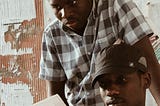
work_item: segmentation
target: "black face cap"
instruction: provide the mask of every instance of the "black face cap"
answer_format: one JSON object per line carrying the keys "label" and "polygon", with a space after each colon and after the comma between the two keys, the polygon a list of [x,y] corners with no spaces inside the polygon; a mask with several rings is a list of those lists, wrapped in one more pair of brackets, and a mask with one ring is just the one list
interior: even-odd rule
{"label": "black face cap", "polygon": [[95,65],[95,72],[93,76],[92,85],[93,86],[94,86],[96,82],[99,78],[99,76],[104,75],[102,74],[113,73],[130,73],[139,70],[143,72],[146,72],[147,70],[147,64],[146,59],[142,52],[138,49],[132,46],[128,45],[124,43],[120,43],[122,44],[116,44],[111,46],[107,48],[105,48],[101,51],[99,52],[96,58]]}

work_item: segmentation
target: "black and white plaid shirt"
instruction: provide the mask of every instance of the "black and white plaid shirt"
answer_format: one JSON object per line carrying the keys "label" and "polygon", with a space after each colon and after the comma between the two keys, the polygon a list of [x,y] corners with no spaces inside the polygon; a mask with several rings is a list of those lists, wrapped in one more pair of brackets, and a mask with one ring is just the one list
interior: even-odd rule
{"label": "black and white plaid shirt", "polygon": [[78,105],[79,106],[103,106],[104,104],[101,100],[98,87],[94,89],[91,86],[92,74],[94,71],[94,62],[96,54],[102,49],[114,43],[117,38],[121,38],[127,43],[132,45],[134,44],[145,36],[152,33],[151,29],[144,19],[144,18],[134,3],[130,0],[93,0],[93,7],[90,15],[88,19],[88,23],[83,36],[78,35],[67,28],[63,26],[61,22],[57,20],[49,25],[44,32],[43,39],[41,59],[40,66],[40,73],[39,75],[41,79],[56,81],[63,81],[67,79],[65,90],[65,94],[68,101],[69,105],[74,106]]}

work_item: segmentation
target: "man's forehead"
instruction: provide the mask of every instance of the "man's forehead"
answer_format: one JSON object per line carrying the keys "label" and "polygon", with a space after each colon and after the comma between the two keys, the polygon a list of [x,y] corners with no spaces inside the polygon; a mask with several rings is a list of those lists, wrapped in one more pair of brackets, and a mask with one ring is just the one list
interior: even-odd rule
{"label": "man's forehead", "polygon": [[55,3],[60,1],[62,0],[48,0],[48,2],[52,4],[53,3]]}
{"label": "man's forehead", "polygon": [[62,3],[68,1],[74,1],[72,0],[48,0],[50,4],[51,2],[51,4],[54,3],[60,3],[61,2]]}
{"label": "man's forehead", "polygon": [[61,2],[61,0],[49,0],[47,1],[51,4]]}
{"label": "man's forehead", "polygon": [[114,78],[125,77],[131,75],[133,73],[108,73],[110,74],[105,74],[100,76],[99,80],[104,81],[104,79],[110,79]]}

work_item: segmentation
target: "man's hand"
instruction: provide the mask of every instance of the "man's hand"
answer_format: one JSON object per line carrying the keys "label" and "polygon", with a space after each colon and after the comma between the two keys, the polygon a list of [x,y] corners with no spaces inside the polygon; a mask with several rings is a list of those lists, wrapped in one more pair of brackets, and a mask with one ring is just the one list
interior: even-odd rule
{"label": "man's hand", "polygon": [[65,103],[67,105],[68,105],[67,101],[65,97],[64,91],[65,81],[58,82],[52,81],[46,81],[47,86],[48,96],[53,96],[51,95],[59,94],[62,99]]}

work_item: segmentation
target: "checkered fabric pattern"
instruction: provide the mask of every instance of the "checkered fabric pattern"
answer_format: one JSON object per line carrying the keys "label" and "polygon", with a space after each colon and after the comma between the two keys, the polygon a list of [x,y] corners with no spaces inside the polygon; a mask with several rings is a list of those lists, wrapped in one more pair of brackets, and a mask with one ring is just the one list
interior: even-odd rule
{"label": "checkered fabric pattern", "polygon": [[140,11],[139,11],[134,3],[130,0],[93,0],[93,6],[92,10],[88,19],[88,23],[83,36],[78,35],[68,29],[58,20],[52,23],[45,29],[43,37],[42,47],[42,51],[40,65],[40,71],[39,75],[41,79],[56,81],[62,81],[67,80],[65,88],[65,94],[67,99],[70,106],[105,106],[101,99],[99,92],[98,86],[97,84],[94,90],[91,85],[92,77],[93,72],[94,74],[94,63],[95,57],[99,51],[105,47],[107,47],[115,42],[117,38],[122,38],[126,43],[132,45],[141,39],[145,36],[151,34],[152,30],[146,22]]}

